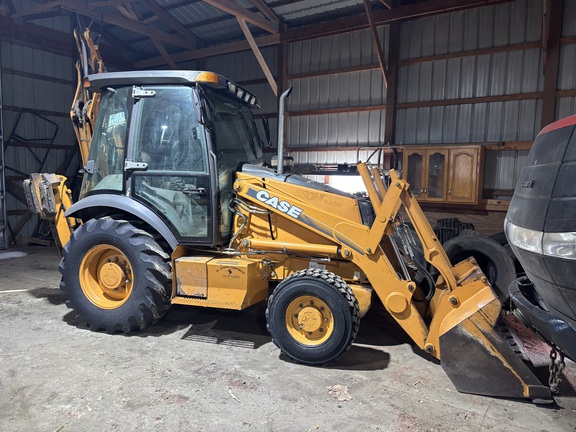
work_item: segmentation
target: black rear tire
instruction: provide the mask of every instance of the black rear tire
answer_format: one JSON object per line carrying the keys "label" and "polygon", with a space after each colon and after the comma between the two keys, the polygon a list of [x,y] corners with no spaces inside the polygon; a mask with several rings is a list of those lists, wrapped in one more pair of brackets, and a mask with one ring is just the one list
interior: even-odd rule
{"label": "black rear tire", "polygon": [[269,298],[266,312],[267,326],[275,344],[289,357],[295,362],[311,365],[322,365],[338,359],[350,348],[357,334],[360,321],[358,303],[352,291],[342,279],[329,271],[313,269],[306,269],[295,273],[279,284]]}
{"label": "black rear tire", "polygon": [[68,295],[67,306],[76,312],[75,320],[80,323],[85,322],[91,330],[112,333],[126,333],[137,330],[141,330],[159,320],[167,311],[170,305],[171,293],[171,270],[168,262],[169,257],[160,247],[149,233],[136,228],[128,222],[105,217],[90,220],[74,231],[73,236],[63,250],[63,257],[59,267],[62,277],[60,289]]}
{"label": "black rear tire", "polygon": [[493,288],[495,293],[501,302],[504,303],[509,299],[508,287],[511,282],[516,279],[516,274],[514,264],[512,260],[503,247],[497,242],[489,238],[477,235],[455,237],[447,241],[443,246],[452,264],[456,264],[470,257],[474,257],[481,269],[487,277]]}

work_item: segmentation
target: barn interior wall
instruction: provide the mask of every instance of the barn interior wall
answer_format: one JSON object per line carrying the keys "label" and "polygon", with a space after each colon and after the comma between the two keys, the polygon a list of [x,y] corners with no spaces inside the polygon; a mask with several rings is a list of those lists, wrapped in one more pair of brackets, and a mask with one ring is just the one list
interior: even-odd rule
{"label": "barn interior wall", "polygon": [[[544,57],[540,42],[542,38],[542,0],[518,0],[511,2],[406,21],[401,24],[400,57],[395,145],[451,144],[519,142],[532,141],[541,128]],[[287,44],[287,68],[288,82],[294,89],[289,101],[285,143],[298,164],[353,163],[357,147],[384,145],[386,92],[370,33],[367,29]],[[484,188],[512,189],[526,161],[527,151],[487,152]],[[240,80],[262,79],[263,75],[250,51],[231,56],[223,56],[208,62]],[[572,42],[561,45],[558,90],[576,91],[576,43]],[[562,38],[576,36],[576,2],[565,0]],[[576,95],[557,97],[556,119],[576,113]],[[258,84],[258,90],[268,91],[262,113],[275,115],[275,99],[266,84]],[[377,31],[382,47],[387,48],[388,26],[380,26]],[[267,59],[269,65],[277,66],[276,55],[270,54]],[[264,52],[273,53],[273,48]]]}
{"label": "barn interior wall", "polygon": [[[396,130],[393,144],[402,145],[487,143],[531,141],[541,128],[544,55],[540,43],[542,39],[542,0],[517,0],[511,2],[406,21],[401,24]],[[366,29],[309,40],[287,43],[285,47],[287,84],[293,87],[293,92],[287,103],[286,145],[297,164],[353,163],[368,156],[368,152],[357,148],[385,145],[386,91],[370,31]],[[69,103],[72,99],[75,78],[72,58],[11,41],[2,40],[0,47],[0,64],[2,69],[5,134],[9,135],[21,109],[35,109],[59,127],[54,143],[59,147],[49,153],[43,170],[53,171],[62,166],[75,141],[68,119]],[[213,70],[235,81],[260,98],[262,108],[254,114],[269,118],[273,144],[277,133],[277,100],[251,50],[188,62],[185,67]],[[561,44],[556,105],[556,119],[576,113],[576,42],[576,1],[565,0],[562,35],[567,41]],[[484,188],[509,189],[513,187],[526,159],[526,151],[487,152]],[[6,165],[25,173],[37,170],[38,160],[44,159],[45,149],[35,147],[31,150],[10,145],[6,149]],[[32,117],[23,119],[20,126],[32,139],[48,135],[49,123]],[[70,33],[73,26],[68,17],[53,17],[34,21],[39,25]],[[279,47],[272,46],[260,49],[274,76],[279,76]],[[27,206],[8,193],[6,205],[12,212],[9,221],[16,225]],[[385,52],[389,41],[388,26],[378,26],[378,37]],[[31,235],[36,227],[32,218],[22,231],[22,235]],[[18,177],[19,173],[7,171],[7,176]]]}
{"label": "barn interior wall", "polygon": [[[6,207],[8,211],[8,238],[10,238],[10,230],[17,230],[23,221],[28,220],[18,233],[18,238],[32,236],[35,232],[38,221],[35,216],[30,217],[22,194],[21,181],[26,178],[25,174],[40,171],[66,173],[73,177],[78,167],[76,161],[76,143],[69,119],[70,103],[73,99],[75,75],[74,62],[72,58],[42,50],[34,47],[3,40],[0,44],[0,61],[2,76],[4,134],[5,144]],[[61,19],[46,19],[43,25],[62,29],[63,25],[71,26]],[[67,167],[68,159],[72,159],[72,163]],[[52,143],[52,149],[46,149]]]}

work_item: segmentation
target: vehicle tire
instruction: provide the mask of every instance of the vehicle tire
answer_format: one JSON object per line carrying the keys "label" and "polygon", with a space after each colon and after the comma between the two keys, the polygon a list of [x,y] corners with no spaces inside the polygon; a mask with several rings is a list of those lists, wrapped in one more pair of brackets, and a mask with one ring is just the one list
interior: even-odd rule
{"label": "vehicle tire", "polygon": [[504,232],[499,232],[489,237],[494,240],[504,247],[505,250],[512,260],[514,264],[517,276],[524,273],[524,270],[518,259],[509,244]]}
{"label": "vehicle tire", "polygon": [[471,229],[464,229],[460,232],[459,236],[464,236],[462,237],[469,236],[477,236],[481,235],[476,231]]}
{"label": "vehicle tire", "polygon": [[63,250],[63,256],[59,268],[62,277],[60,289],[68,295],[67,306],[76,312],[76,321],[86,323],[91,330],[112,333],[140,330],[160,319],[170,307],[171,287],[171,273],[168,261],[169,257],[158,245],[151,235],[126,221],[105,217],[100,219],[92,219],[73,232],[71,239]]}
{"label": "vehicle tire", "polygon": [[495,241],[501,245],[504,246],[508,244],[508,241],[506,237],[504,232],[499,232],[490,236],[489,238]]}
{"label": "vehicle tire", "polygon": [[513,261],[502,246],[492,239],[478,235],[468,235],[455,237],[447,241],[443,246],[452,264],[456,264],[466,259],[471,256],[473,256],[493,287],[495,294],[503,304],[509,299],[508,287],[511,282],[517,278]]}
{"label": "vehicle tire", "polygon": [[326,270],[307,269],[296,272],[278,285],[268,300],[268,306],[266,310],[267,327],[275,343],[283,353],[296,362],[311,365],[323,365],[339,358],[350,348],[358,331],[360,320],[358,303],[352,291],[342,278]]}

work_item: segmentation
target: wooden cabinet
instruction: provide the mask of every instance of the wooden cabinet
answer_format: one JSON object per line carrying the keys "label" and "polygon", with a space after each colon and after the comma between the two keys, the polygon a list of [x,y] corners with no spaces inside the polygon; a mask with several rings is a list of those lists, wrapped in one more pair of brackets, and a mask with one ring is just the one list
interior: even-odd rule
{"label": "wooden cabinet", "polygon": [[403,176],[408,182],[415,197],[424,202],[439,202],[473,204],[478,203],[482,177],[481,172],[481,167],[483,160],[483,148],[479,146],[454,147],[448,146],[420,147],[405,148],[403,152]]}

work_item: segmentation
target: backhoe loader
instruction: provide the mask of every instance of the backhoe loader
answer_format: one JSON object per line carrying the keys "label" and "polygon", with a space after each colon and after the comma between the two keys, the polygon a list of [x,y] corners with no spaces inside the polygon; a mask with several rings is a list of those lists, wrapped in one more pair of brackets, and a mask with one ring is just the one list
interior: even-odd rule
{"label": "backhoe loader", "polygon": [[[495,329],[501,313],[501,304],[473,257],[452,266],[407,184],[392,170],[387,177],[377,168],[363,162],[357,165],[368,192],[368,198],[353,196],[297,175],[284,174],[280,160],[277,172],[261,165],[261,145],[251,110],[259,105],[258,99],[236,83],[212,72],[178,71],[104,72],[95,61],[96,73],[83,75],[75,98],[73,119],[79,142],[90,151],[83,152],[83,180],[79,201],[73,203],[63,177],[36,173],[26,184],[30,207],[43,217],[53,221],[62,250],[61,288],[68,296],[67,305],[93,330],[113,333],[140,330],[162,318],[172,304],[239,310],[267,300],[266,321],[274,343],[292,360],[309,365],[322,365],[340,358],[352,345],[362,318],[376,295],[394,320],[406,331],[416,346],[438,360],[460,392],[528,399],[540,403],[552,402],[550,388],[543,386]],[[438,271],[435,279],[413,259],[403,217],[412,223],[428,263]],[[393,234],[403,241],[392,241]]]}

